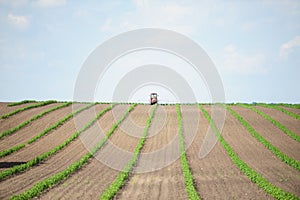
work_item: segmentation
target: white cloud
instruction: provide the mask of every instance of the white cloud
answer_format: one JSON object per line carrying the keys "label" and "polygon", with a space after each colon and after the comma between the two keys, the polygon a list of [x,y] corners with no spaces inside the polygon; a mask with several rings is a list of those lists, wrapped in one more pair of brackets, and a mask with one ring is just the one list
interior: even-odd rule
{"label": "white cloud", "polygon": [[33,6],[45,8],[49,7],[53,7],[62,6],[66,4],[66,0],[38,0],[34,2],[33,5]]}
{"label": "white cloud", "polygon": [[279,55],[281,59],[285,59],[288,58],[289,54],[293,51],[294,48],[300,46],[300,36],[295,36],[293,39],[281,45]]}
{"label": "white cloud", "polygon": [[219,65],[226,71],[240,73],[245,74],[265,73],[267,70],[263,65],[265,61],[265,57],[263,54],[245,55],[241,54],[233,44],[230,44],[224,48],[223,54],[222,59],[223,57],[222,63]]}
{"label": "white cloud", "polygon": [[11,24],[18,28],[23,29],[27,28],[29,26],[30,22],[29,17],[27,16],[16,15],[9,13],[11,14],[8,14],[7,18],[10,24]]}

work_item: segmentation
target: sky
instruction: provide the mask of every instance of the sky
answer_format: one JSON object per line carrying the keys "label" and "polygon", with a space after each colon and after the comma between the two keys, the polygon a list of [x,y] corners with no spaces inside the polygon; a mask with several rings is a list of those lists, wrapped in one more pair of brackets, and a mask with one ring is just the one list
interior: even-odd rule
{"label": "sky", "polygon": [[[204,49],[215,65],[220,75],[224,88],[226,102],[273,102],[300,103],[300,0],[262,0],[246,1],[242,0],[214,1],[200,1],[196,0],[178,1],[140,0],[129,1],[121,0],[103,1],[34,0],[0,0],[0,101],[18,101],[26,99],[44,100],[48,99],[65,100],[73,100],[74,88],[78,75],[83,64],[93,50],[109,39],[127,31],[144,28],[157,28],[175,31],[188,37],[197,43]],[[109,100],[112,89],[108,81],[103,83],[102,90],[95,93],[96,98],[102,100]],[[139,58],[139,63],[149,62],[149,58],[156,55],[145,53],[141,56],[132,54],[130,59],[123,59],[124,65],[135,61]],[[109,75],[111,81],[117,83],[121,77],[116,75],[118,70],[117,64]],[[203,98],[201,93],[202,87],[196,88],[194,83],[193,88],[199,101],[207,101],[207,98]],[[160,96],[167,101],[173,99],[167,91],[161,89]],[[145,95],[141,90],[130,95],[143,100],[138,94]],[[198,85],[203,85],[200,79]]]}

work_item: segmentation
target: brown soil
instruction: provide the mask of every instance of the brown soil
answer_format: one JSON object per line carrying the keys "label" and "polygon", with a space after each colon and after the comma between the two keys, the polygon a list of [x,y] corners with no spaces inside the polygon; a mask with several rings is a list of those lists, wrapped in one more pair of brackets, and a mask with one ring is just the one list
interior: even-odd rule
{"label": "brown soil", "polygon": [[[136,174],[132,175],[129,180],[119,193],[117,194],[116,199],[187,199],[187,195],[185,189],[184,181],[182,173],[179,159],[170,165],[160,170],[146,173]],[[156,150],[168,144],[169,142],[169,138],[174,138],[177,134],[177,116],[175,106],[167,106],[163,108],[167,111],[168,116],[167,121],[161,132],[151,138],[146,140],[145,145],[142,150],[142,153],[148,153]],[[158,122],[154,120],[149,128],[156,129],[156,122]],[[179,146],[177,146],[177,150],[173,148],[171,154],[176,154],[179,150]],[[160,112],[156,113],[155,114],[154,118],[160,118]],[[166,154],[162,155],[163,160],[167,160]],[[137,169],[141,165],[140,160],[137,165]],[[156,130],[148,130],[151,132]]]}
{"label": "brown soil", "polygon": [[[50,134],[31,144],[17,152],[8,156],[1,158],[0,157],[0,162],[14,162],[19,161],[26,162],[36,157],[41,154],[46,152],[58,145],[62,143],[66,140],[77,131],[78,131],[76,128],[73,120],[70,120],[58,128],[53,132]],[[89,113],[94,111],[94,107],[92,107],[82,112],[81,114],[77,115],[82,124],[82,126],[92,119],[93,115],[92,117]],[[109,105],[97,105],[95,109],[99,111],[101,110],[108,106]],[[48,123],[44,121],[43,121],[40,123]]]}
{"label": "brown soil", "polygon": [[256,106],[256,108],[273,118],[273,119],[277,121],[289,129],[289,130],[298,135],[300,135],[300,121],[278,110],[267,108],[259,106]]}
{"label": "brown soil", "polygon": [[[298,142],[291,138],[279,129],[269,121],[253,111],[249,110],[249,109],[238,106],[232,106],[231,108],[244,118],[255,130],[273,145],[276,147],[285,154],[292,158],[297,160],[300,161],[300,147],[299,142]],[[281,116],[286,117],[284,113],[283,112]]]}
{"label": "brown soil", "polygon": [[[272,199],[266,193],[255,184],[250,181],[236,166],[231,160],[227,153],[218,141],[211,152],[205,157],[201,160],[199,157],[200,148],[207,133],[208,132],[209,124],[201,112],[199,125],[198,132],[191,146],[187,151],[188,161],[190,165],[196,184],[196,188],[202,199]],[[192,124],[186,123],[185,126],[187,127],[192,126]],[[183,111],[183,118],[187,116],[185,114]],[[197,107],[195,106],[195,112],[197,111]],[[189,113],[190,115],[194,113]],[[205,109],[208,107],[204,107]],[[238,141],[237,139],[234,140]]]}
{"label": "brown soil", "polygon": [[[63,183],[57,186],[48,192],[41,196],[41,199],[59,199],[63,198],[68,199],[98,199],[100,195],[113,181],[116,177],[120,171],[110,168],[107,164],[103,164],[107,159],[102,156],[108,157],[114,154],[113,150],[108,147],[110,146],[106,145],[99,151],[109,153],[109,155],[105,155],[104,153],[100,153],[96,155],[97,158],[101,157],[102,162],[95,158],[91,159],[88,164],[83,167],[79,172],[75,174]],[[112,135],[111,134],[110,140],[113,144],[130,152],[133,152],[138,142],[138,138],[133,137],[128,135],[119,128],[118,127]],[[148,117],[146,113],[147,111],[142,106],[138,106],[129,114],[132,116],[125,119],[121,126],[125,126],[124,129],[126,129],[126,125],[131,123],[132,121],[137,124],[145,124]],[[100,126],[106,126],[106,133],[113,124],[113,117],[111,114],[107,123],[100,122]],[[125,109],[119,109],[122,110],[121,114]],[[138,115],[140,117],[134,117]]]}
{"label": "brown soil", "polygon": [[[44,179],[50,177],[50,176],[63,170],[89,152],[85,147],[80,139],[77,139],[71,143],[64,150],[59,152],[38,166],[34,167],[25,173],[20,174],[13,177],[4,181],[0,182],[0,198],[5,198],[3,199],[9,198],[12,194],[16,194],[20,193],[33,186],[36,182]],[[109,124],[113,122],[111,118],[112,115],[111,112],[105,114],[100,118],[98,122],[103,125],[104,124]],[[97,123],[92,126],[81,134],[88,134],[93,133],[97,131]],[[97,111],[103,109],[106,105],[101,105],[96,108]],[[104,126],[105,129],[108,129],[107,126]],[[84,115],[84,110],[82,114]]]}
{"label": "brown soil", "polygon": [[[35,136],[45,129],[57,122],[59,120],[72,112],[72,106],[67,106],[69,107],[62,108],[46,115],[32,122],[30,125],[26,126],[18,131],[16,133],[6,137],[5,140],[0,140],[0,151],[7,149],[18,144],[24,144],[31,138]],[[82,108],[85,105],[81,105]],[[50,133],[47,134],[51,134],[51,131]]]}
{"label": "brown soil", "polygon": [[227,113],[225,125],[223,131],[223,136],[224,138],[238,155],[244,161],[252,168],[256,171],[263,175],[263,177],[275,185],[285,190],[298,196],[300,195],[300,181],[296,174],[300,175],[298,171],[284,163],[276,157],[266,148],[259,142],[240,124],[238,120],[233,117],[230,113]]}
{"label": "brown soil", "polygon": [[30,103],[24,104],[13,106],[9,106],[7,105],[11,103],[7,102],[0,102],[0,116],[1,116],[8,113],[20,108],[26,107],[30,105],[34,104],[36,103]]}
{"label": "brown soil", "polygon": [[[57,106],[61,104],[59,103],[55,103],[44,106],[35,108],[34,108],[27,110],[21,112],[11,116],[5,119],[0,118],[0,124],[1,124],[0,128],[0,132],[10,129],[18,125],[23,122],[28,120],[33,117],[33,116],[38,114],[49,109]],[[13,109],[16,110],[17,108]]]}
{"label": "brown soil", "polygon": [[291,108],[283,106],[280,107],[285,108],[283,109],[287,110],[294,113],[298,115],[300,115],[300,109],[295,108]]}
{"label": "brown soil", "polygon": [[[175,106],[158,106],[151,124],[145,144],[133,173],[122,189],[118,193],[114,199],[188,199],[184,183],[180,162],[178,158],[179,148],[177,125],[177,117]],[[235,166],[222,146],[218,142],[209,154],[204,159],[199,159],[199,152],[208,131],[209,123],[196,106],[181,106],[183,121],[183,128],[187,151],[187,157],[194,179],[197,191],[202,199],[273,199],[268,194],[253,183]],[[85,166],[62,183],[55,186],[37,198],[46,199],[98,199],[101,194],[114,180],[119,172],[130,159],[142,133],[152,107],[148,105],[138,105],[114,132],[107,143],[103,147]],[[77,139],[47,160],[25,172],[14,176],[0,182],[0,199],[8,199],[11,195],[18,194],[31,187],[38,182],[65,169],[71,164],[77,161],[105,136],[100,132],[106,133],[115,122],[130,105],[116,105],[113,110],[106,113],[91,127]],[[231,114],[227,112],[225,125],[222,133],[224,138],[247,164],[273,184],[287,191],[300,196],[300,173],[278,159],[252,136]],[[249,109],[237,106],[231,106],[234,110],[250,123],[253,128],[277,148],[291,157],[300,160],[300,147],[297,142],[292,139],[271,123]],[[73,118],[36,142],[13,154],[0,159],[1,167],[5,164],[17,164],[29,160],[63,142],[77,130]],[[72,111],[69,106],[53,112],[35,121],[29,126],[23,128],[11,136],[7,136],[0,141],[0,149],[4,149],[28,140],[42,130]],[[37,114],[59,104],[50,104],[50,105],[25,111],[0,121],[0,130],[6,130],[19,124]],[[292,118],[279,111],[256,107],[299,134],[299,123]],[[91,113],[95,107],[98,112],[109,105],[97,105],[77,115],[76,121],[80,128],[94,117]],[[0,103],[0,112],[6,113],[29,104],[12,107],[7,107],[6,103]],[[161,167],[162,163],[171,162],[167,167]],[[203,106],[209,111],[212,106]]]}

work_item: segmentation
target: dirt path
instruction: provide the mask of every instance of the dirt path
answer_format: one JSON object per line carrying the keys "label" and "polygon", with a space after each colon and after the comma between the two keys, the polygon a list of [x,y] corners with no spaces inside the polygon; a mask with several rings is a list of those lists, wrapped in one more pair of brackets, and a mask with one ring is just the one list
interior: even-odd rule
{"label": "dirt path", "polygon": [[[0,159],[0,162],[26,162],[36,157],[41,154],[46,152],[58,145],[62,143],[66,140],[77,131],[78,131],[76,128],[73,120],[70,120],[58,128],[53,132],[52,133],[47,135],[36,142],[29,145],[25,148],[15,153]],[[82,127],[94,117],[94,115],[90,113],[94,111],[94,107],[92,107],[84,111],[78,115],[76,116],[81,123],[79,126]],[[101,104],[102,105],[96,105],[95,107],[97,111],[98,112],[108,106],[109,105],[105,105]]]}
{"label": "dirt path", "polygon": [[[187,152],[188,161],[190,165],[196,184],[196,188],[202,199],[273,199],[255,184],[250,181],[234,164],[224,149],[218,141],[211,152],[201,160],[199,157],[200,148],[207,133],[208,132],[209,124],[205,117],[200,113],[199,125],[197,134]],[[191,106],[193,109],[182,112],[183,119],[192,115],[196,116],[198,111],[196,106]],[[184,134],[186,134],[193,125],[185,120],[184,127]],[[209,107],[204,106],[205,110]]]}
{"label": "dirt path", "polygon": [[278,110],[267,108],[259,106],[254,107],[256,108],[273,118],[273,119],[277,121],[288,128],[290,130],[295,133],[295,134],[300,135],[300,121]]}
{"label": "dirt path", "polygon": [[[55,103],[31,109],[23,111],[7,118],[5,119],[0,119],[0,124],[1,124],[0,128],[0,132],[10,129],[18,125],[23,122],[28,120],[33,117],[33,116],[38,114],[51,108],[52,108],[62,104],[60,103]],[[16,107],[14,110],[17,109]]]}
{"label": "dirt path", "polygon": [[[170,165],[157,171],[145,173],[133,174],[129,180],[119,193],[117,194],[116,199],[187,199],[182,172],[181,171],[180,160],[177,160]],[[176,140],[177,132],[177,116],[175,106],[163,106],[167,114],[167,120],[161,130],[160,129],[161,125],[161,121],[156,119],[163,119],[164,111],[158,108],[158,112],[155,113],[154,118],[150,127],[149,132],[151,137],[146,140],[145,145],[142,150],[142,154],[139,159],[136,170],[142,170],[143,167],[148,167],[144,164],[163,162],[168,162],[169,156],[174,157],[179,151],[179,143],[175,141],[176,147],[164,152],[158,157],[146,157],[146,153],[154,152],[167,145],[172,139]],[[157,130],[160,130],[157,134],[156,135]]]}
{"label": "dirt path", "polygon": [[35,104],[36,103],[30,103],[24,104],[13,106],[9,106],[7,105],[11,103],[7,102],[0,102],[0,116],[1,116],[15,110],[20,108],[27,107],[27,106]]}
{"label": "dirt path", "polygon": [[[72,113],[72,107],[70,104],[70,106],[54,111],[34,121],[28,126],[26,126],[18,131],[14,134],[6,137],[5,139],[1,140],[0,141],[0,151],[7,149],[14,146],[18,144],[22,144],[26,143],[29,139],[35,136],[45,129],[52,125],[65,116],[71,113]],[[86,106],[82,104],[80,107]]]}
{"label": "dirt path", "polygon": [[298,171],[284,163],[276,157],[266,148],[260,143],[241,125],[239,121],[234,118],[229,112],[226,118],[226,122],[224,127],[223,134],[224,139],[228,142],[233,149],[238,154],[240,158],[244,161],[252,168],[261,174],[268,180],[275,185],[289,192],[300,196],[300,180],[299,178],[300,174]]}
{"label": "dirt path", "polygon": [[285,154],[292,158],[297,160],[300,161],[300,147],[299,142],[295,141],[270,122],[262,117],[258,114],[253,111],[249,110],[249,109],[238,106],[231,106],[231,108],[244,118],[254,129],[273,145],[283,152]]}
{"label": "dirt path", "polygon": [[[33,186],[36,182],[44,179],[54,174],[63,170],[71,164],[80,159],[84,155],[89,152],[85,147],[80,139],[78,138],[68,146],[64,150],[59,152],[49,159],[38,166],[33,168],[27,172],[13,177],[4,181],[0,182],[0,190],[0,198],[8,199],[12,194],[16,194],[20,193]],[[109,125],[113,122],[112,116],[112,112],[110,111],[104,114],[97,122],[106,130],[110,129]],[[98,130],[98,126],[99,125],[95,124],[84,132],[81,134],[97,134]],[[96,109],[99,111],[100,106]]]}
{"label": "dirt path", "polygon": [[[118,175],[119,171],[113,169],[106,164],[102,164],[108,161],[113,158],[114,162],[119,161],[114,157],[115,153],[114,150],[105,145],[96,156],[97,158],[101,158],[102,162],[95,158],[94,158],[77,173],[72,176],[63,183],[53,188],[53,189],[41,196],[41,199],[98,199],[100,195],[113,181],[116,177]],[[128,135],[118,127],[111,136],[110,141],[111,142],[120,148],[133,152],[138,142],[138,138],[132,137]],[[131,125],[131,120],[137,124],[145,124],[148,117],[147,110],[145,110],[143,106],[138,106],[129,114],[132,116],[125,119],[121,126],[125,129],[127,125]],[[109,128],[111,127],[113,123],[104,124]],[[109,122],[112,122],[114,116],[111,116]],[[122,112],[121,113],[125,110],[121,108]]]}

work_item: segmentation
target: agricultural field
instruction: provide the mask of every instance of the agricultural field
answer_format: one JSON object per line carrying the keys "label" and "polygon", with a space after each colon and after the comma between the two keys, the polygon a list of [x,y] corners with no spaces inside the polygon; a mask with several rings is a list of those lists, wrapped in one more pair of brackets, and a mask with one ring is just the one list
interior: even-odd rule
{"label": "agricultural field", "polygon": [[[300,199],[300,105],[282,104],[195,104],[156,105],[63,102],[53,101],[24,101],[13,103],[0,103],[0,199],[170,199]],[[208,134],[217,141],[210,152],[203,158],[199,157],[200,148]],[[212,117],[212,109],[224,109],[226,113],[223,129],[221,131]]]}

